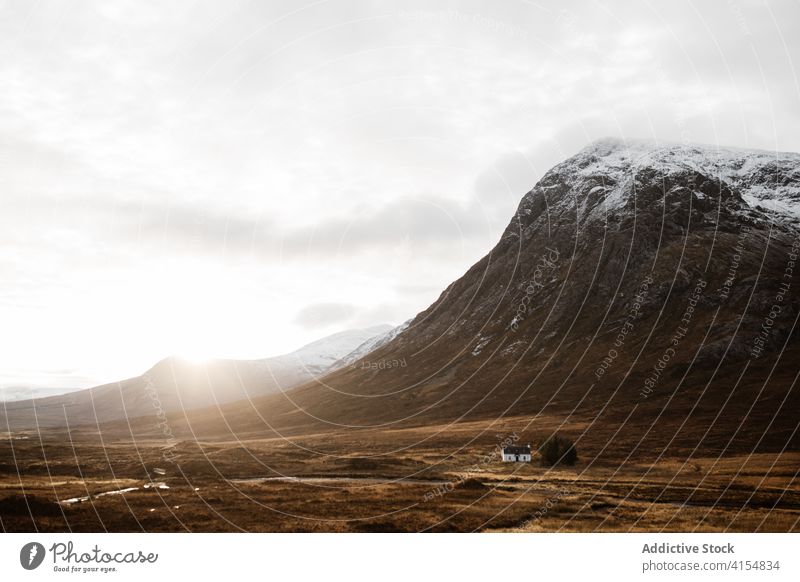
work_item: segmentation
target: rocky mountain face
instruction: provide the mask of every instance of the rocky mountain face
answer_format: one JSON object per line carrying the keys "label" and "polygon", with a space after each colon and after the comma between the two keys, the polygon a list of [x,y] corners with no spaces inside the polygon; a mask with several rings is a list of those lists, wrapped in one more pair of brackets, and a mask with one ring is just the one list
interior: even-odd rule
{"label": "rocky mountain face", "polygon": [[193,429],[259,433],[267,418],[271,426],[286,429],[409,425],[518,416],[559,418],[617,447],[623,434],[625,450],[659,453],[679,445],[689,451],[702,445],[704,451],[774,449],[795,441],[797,392],[794,386],[798,348],[796,325],[800,303],[799,231],[800,197],[800,155],[707,147],[601,140],[550,170],[524,198],[496,247],[443,292],[438,300],[391,340],[368,354],[371,362],[405,361],[406,366],[344,367],[289,394],[257,400],[254,412],[236,404],[219,411],[207,411],[185,419]]}
{"label": "rocky mountain face", "polygon": [[245,401],[272,393],[286,390],[321,377],[338,361],[360,345],[391,330],[391,326],[381,325],[363,329],[348,330],[325,337],[288,354],[259,360],[213,360],[202,363],[191,362],[177,357],[171,357],[161,361],[141,376],[115,383],[62,395],[5,404],[0,410],[0,430],[17,430],[38,427],[74,426],[147,416],[163,416],[169,413],[225,404],[235,401]]}

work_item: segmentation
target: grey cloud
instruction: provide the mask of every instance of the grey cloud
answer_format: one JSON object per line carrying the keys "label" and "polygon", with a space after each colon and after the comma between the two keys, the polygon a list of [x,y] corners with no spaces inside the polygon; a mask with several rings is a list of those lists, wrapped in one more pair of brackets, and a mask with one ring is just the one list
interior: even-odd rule
{"label": "grey cloud", "polygon": [[328,327],[332,325],[344,325],[351,321],[355,312],[354,306],[344,303],[318,303],[303,308],[295,317],[295,323],[307,329],[316,329]]}
{"label": "grey cloud", "polygon": [[[67,205],[56,197],[33,197],[26,202],[26,208],[34,211],[31,225],[38,224],[38,230],[54,228],[53,220],[61,221],[63,230],[74,229],[82,245],[115,242],[111,249],[139,249],[151,253],[211,253],[279,259],[326,257],[352,257],[365,252],[387,252],[401,247],[433,253],[477,241],[490,241],[494,235],[493,222],[498,214],[492,211],[492,201],[471,200],[466,204],[442,197],[429,196],[389,201],[383,206],[365,208],[348,216],[332,217],[307,227],[282,228],[268,216],[251,213],[241,209],[213,208],[182,203],[174,204],[132,199],[122,200],[105,197],[76,197]],[[33,230],[15,234],[7,232],[0,235],[9,244],[27,242],[29,252],[34,249],[75,252],[81,250],[74,246],[56,249]],[[501,213],[505,221],[511,211]]]}
{"label": "grey cloud", "polygon": [[[645,3],[631,0],[613,3],[383,1],[222,3],[185,1],[162,5],[130,2],[7,2],[0,5],[0,274],[5,284],[0,299],[8,305],[28,305],[33,313],[73,279],[102,287],[110,267],[125,275],[132,265],[191,258],[193,267],[206,260],[248,258],[246,271],[261,281],[349,266],[387,295],[371,307],[333,310],[342,323],[396,321],[424,308],[435,295],[493,245],[521,198],[545,171],[595,138],[611,135],[800,151],[799,66],[800,16],[797,2]],[[307,289],[287,313],[326,301],[326,289]],[[9,363],[25,354],[7,353]]]}
{"label": "grey cloud", "polygon": [[435,197],[402,199],[391,202],[375,210],[367,210],[351,217],[328,220],[315,228],[291,233],[284,238],[284,250],[297,253],[316,252],[339,254],[391,247],[401,244],[426,246],[441,243],[453,244],[462,239],[470,239],[486,230],[486,220],[475,205],[464,206],[446,199]]}
{"label": "grey cloud", "polygon": [[538,164],[539,160],[522,152],[510,152],[497,159],[491,167],[478,176],[475,187],[478,198],[489,204],[497,204],[500,200],[502,209],[508,217],[513,210],[508,211],[509,203],[516,204],[524,194],[531,190],[539,178],[548,169]]}
{"label": "grey cloud", "polygon": [[352,256],[366,251],[377,252],[395,249],[402,245],[427,250],[440,246],[448,247],[476,239],[485,239],[492,234],[490,218],[485,208],[474,199],[465,205],[442,197],[429,196],[391,201],[376,208],[366,208],[349,216],[336,217],[321,221],[315,226],[281,230],[271,219],[259,216],[247,216],[238,211],[212,210],[183,205],[179,206],[141,205],[130,203],[115,208],[119,218],[127,223],[126,229],[117,233],[123,238],[151,244],[162,248],[166,245],[173,250],[235,252],[275,258]]}

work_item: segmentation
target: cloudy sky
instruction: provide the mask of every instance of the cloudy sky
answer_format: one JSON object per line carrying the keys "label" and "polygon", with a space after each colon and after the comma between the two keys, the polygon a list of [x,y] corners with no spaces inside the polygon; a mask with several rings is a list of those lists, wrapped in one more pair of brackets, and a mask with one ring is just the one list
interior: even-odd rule
{"label": "cloudy sky", "polygon": [[800,4],[796,1],[609,2],[268,0],[257,2],[0,1],[0,386],[86,386],[141,373],[164,355],[260,357],[289,351],[311,340],[345,328],[404,321],[429,305],[441,291],[493,246],[522,196],[545,170],[594,139],[608,135],[800,151]]}

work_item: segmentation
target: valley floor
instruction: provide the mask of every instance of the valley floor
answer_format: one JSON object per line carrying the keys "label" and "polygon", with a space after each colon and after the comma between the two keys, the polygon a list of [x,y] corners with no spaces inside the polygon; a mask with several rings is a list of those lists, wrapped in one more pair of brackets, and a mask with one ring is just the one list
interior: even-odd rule
{"label": "valley floor", "polygon": [[0,437],[0,526],[4,531],[79,532],[126,531],[407,532],[433,531],[446,532],[501,531],[551,532],[708,531],[776,532],[800,531],[800,453],[792,452],[710,457],[636,459],[617,455],[581,454],[577,466],[547,469],[536,464],[500,463],[496,445],[510,438],[519,439],[512,424],[502,427],[465,423],[461,425],[387,431],[369,431],[240,442],[180,442],[165,455],[157,441],[99,442],[91,435]]}

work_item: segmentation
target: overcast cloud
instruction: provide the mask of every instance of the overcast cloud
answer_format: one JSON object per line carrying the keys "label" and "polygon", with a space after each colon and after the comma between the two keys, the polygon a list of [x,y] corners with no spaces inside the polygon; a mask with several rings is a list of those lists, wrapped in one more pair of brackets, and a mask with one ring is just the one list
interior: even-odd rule
{"label": "overcast cloud", "polygon": [[442,289],[493,247],[521,197],[548,168],[596,138],[615,136],[800,151],[800,6],[796,1],[653,2],[401,1],[133,2],[19,2],[0,4],[0,322],[0,385],[81,386],[137,374],[172,352],[251,358],[277,354],[349,326],[402,322],[433,302]]}

